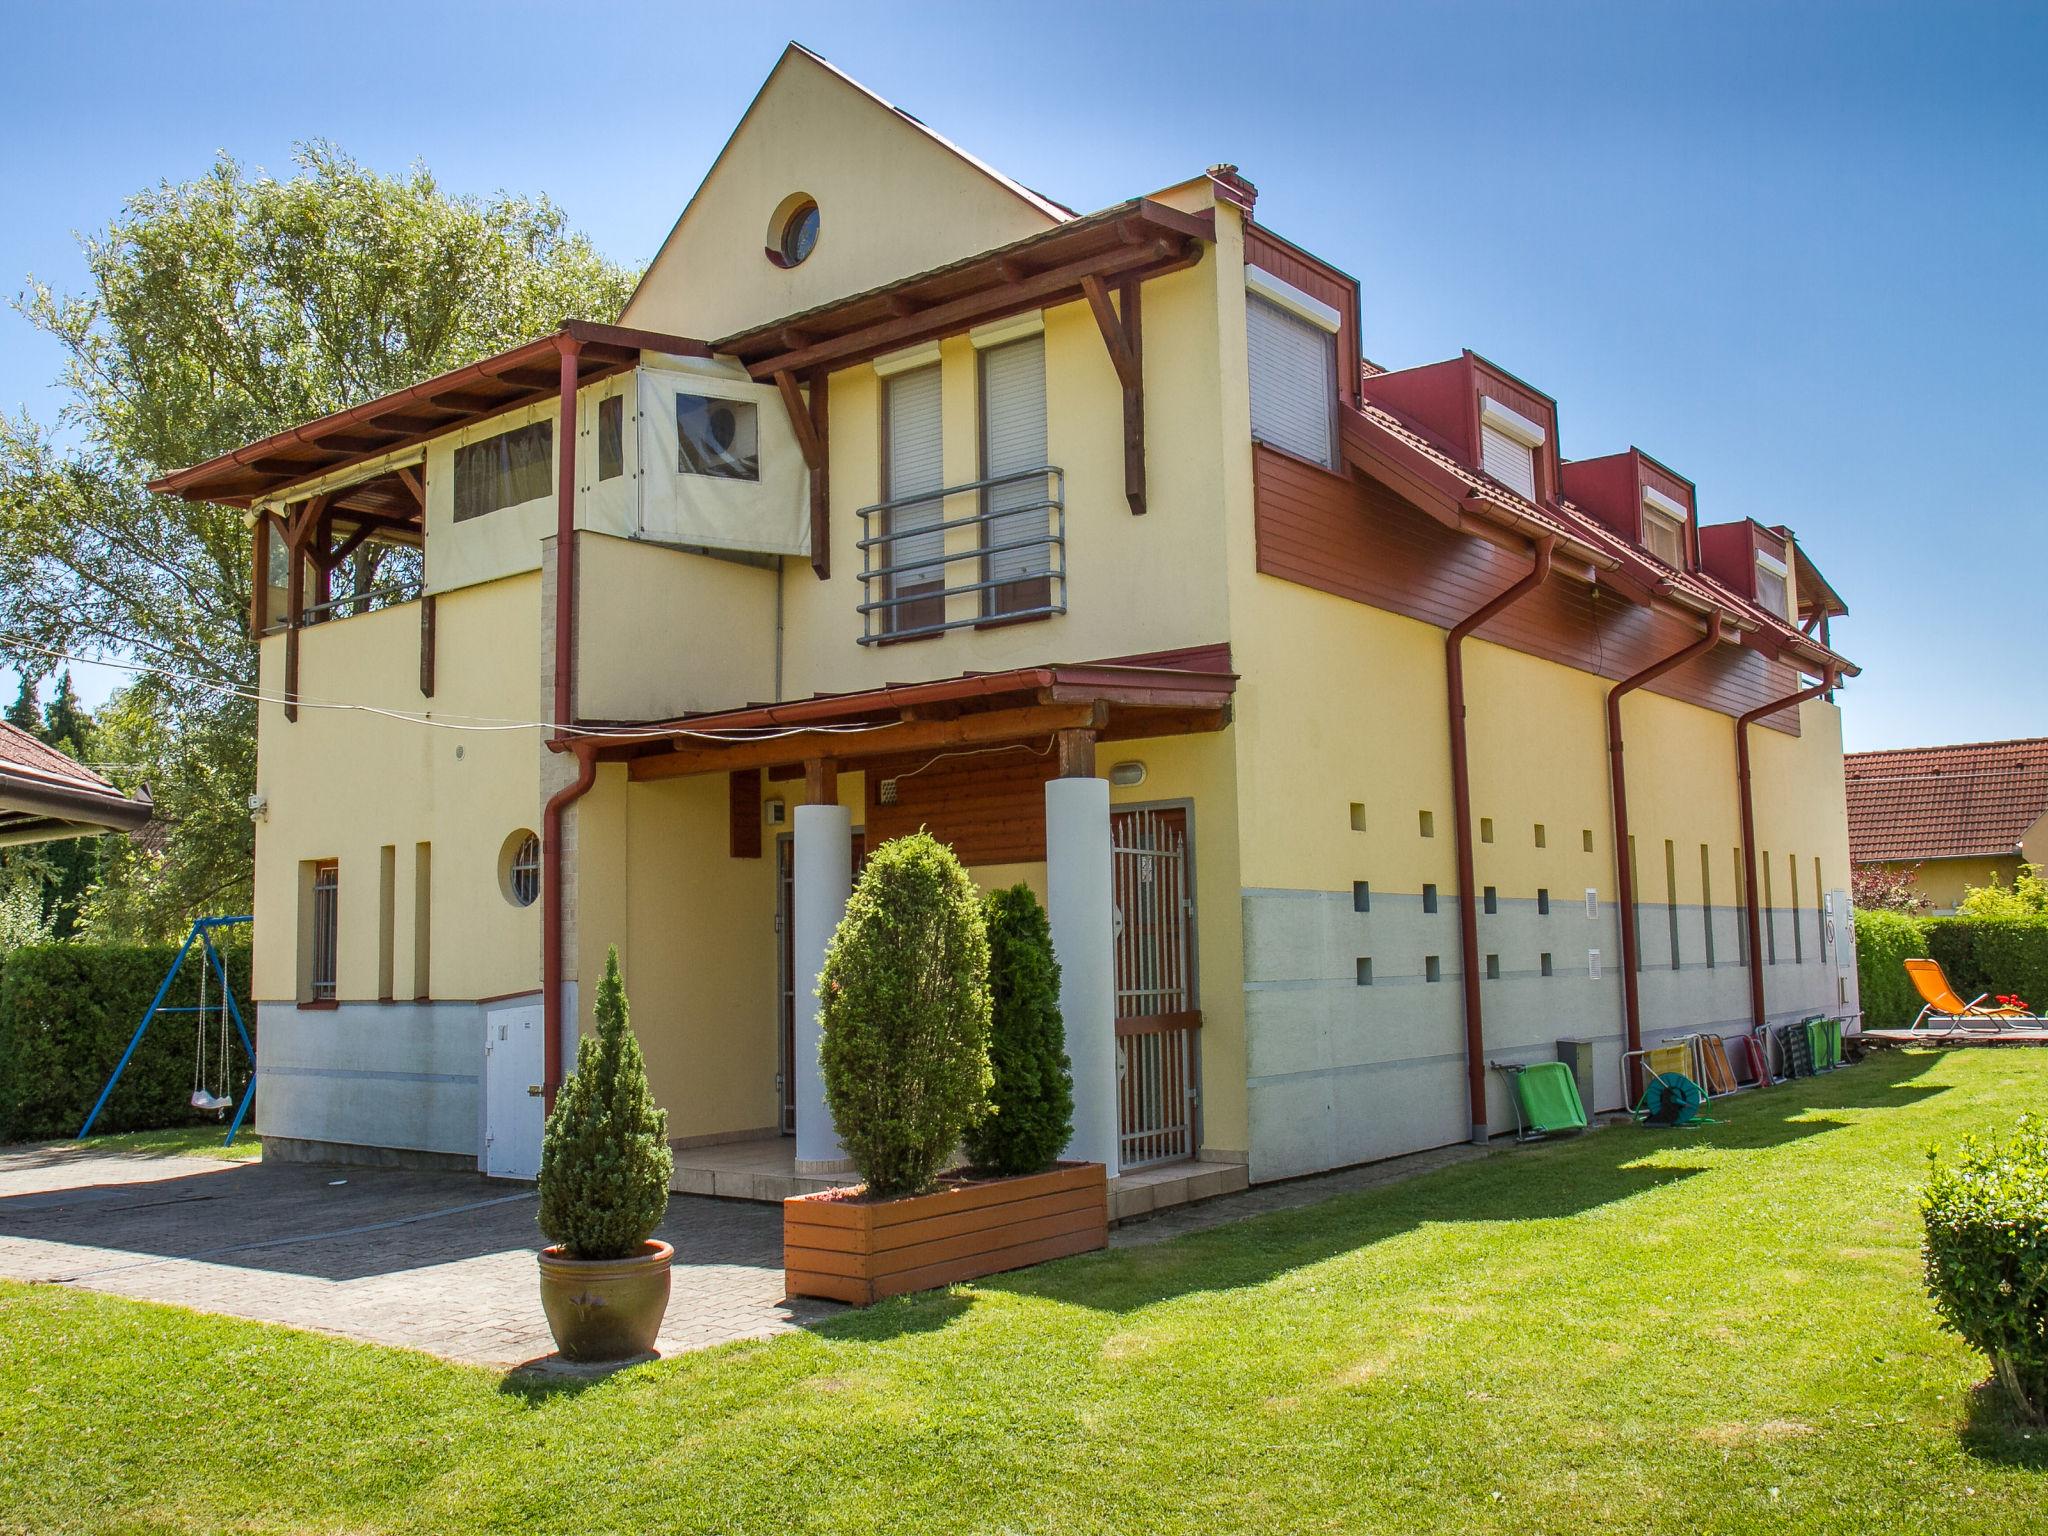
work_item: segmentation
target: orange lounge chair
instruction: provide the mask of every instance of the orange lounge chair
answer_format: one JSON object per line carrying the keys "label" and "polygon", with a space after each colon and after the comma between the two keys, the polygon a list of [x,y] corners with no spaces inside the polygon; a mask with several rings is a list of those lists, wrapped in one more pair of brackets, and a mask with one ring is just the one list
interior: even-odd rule
{"label": "orange lounge chair", "polygon": [[1993,1029],[2046,1022],[2040,1016],[2021,1009],[1998,1004],[1985,1005],[1988,992],[1967,1003],[1954,991],[1938,961],[1925,958],[1909,958],[1902,962],[1923,1001],[1923,1006],[1910,1027],[1917,1030],[1924,1024],[1944,1023],[1948,1032],[1975,1027]]}

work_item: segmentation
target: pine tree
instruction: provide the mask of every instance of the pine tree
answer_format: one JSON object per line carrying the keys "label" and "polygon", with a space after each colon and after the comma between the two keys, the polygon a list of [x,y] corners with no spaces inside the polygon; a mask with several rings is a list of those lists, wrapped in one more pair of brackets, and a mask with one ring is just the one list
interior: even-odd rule
{"label": "pine tree", "polygon": [[4,717],[7,723],[40,738],[41,716],[38,681],[25,672],[21,674],[19,693],[16,700],[7,710]]}
{"label": "pine tree", "polygon": [[674,1159],[666,1138],[666,1112],[654,1103],[638,1041],[630,1027],[628,1005],[614,945],[595,1001],[596,1032],[580,1040],[576,1069],[561,1088],[545,1129],[539,1178],[539,1227],[570,1259],[603,1260],[633,1257],[659,1224],[666,1210]]}

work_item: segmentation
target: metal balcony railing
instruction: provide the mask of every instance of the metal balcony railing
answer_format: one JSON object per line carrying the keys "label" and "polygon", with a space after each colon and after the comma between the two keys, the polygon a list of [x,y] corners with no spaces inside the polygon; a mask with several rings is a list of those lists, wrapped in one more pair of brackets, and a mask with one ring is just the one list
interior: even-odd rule
{"label": "metal balcony railing", "polygon": [[[895,498],[859,509],[865,535],[857,542],[862,556],[861,644],[868,645],[986,624],[1066,613],[1064,471],[1050,465]],[[978,509],[969,516],[945,517],[950,498],[974,495]],[[954,568],[971,561],[972,580],[953,580]],[[954,614],[956,598],[973,598],[973,613]]]}

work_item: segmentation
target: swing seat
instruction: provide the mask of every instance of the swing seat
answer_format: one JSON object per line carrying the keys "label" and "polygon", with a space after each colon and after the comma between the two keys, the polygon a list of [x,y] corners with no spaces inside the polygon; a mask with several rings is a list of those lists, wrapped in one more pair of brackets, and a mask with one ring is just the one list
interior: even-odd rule
{"label": "swing seat", "polygon": [[232,1097],[217,1096],[200,1089],[194,1091],[188,1100],[193,1108],[205,1112],[219,1112],[233,1107],[234,1101]]}

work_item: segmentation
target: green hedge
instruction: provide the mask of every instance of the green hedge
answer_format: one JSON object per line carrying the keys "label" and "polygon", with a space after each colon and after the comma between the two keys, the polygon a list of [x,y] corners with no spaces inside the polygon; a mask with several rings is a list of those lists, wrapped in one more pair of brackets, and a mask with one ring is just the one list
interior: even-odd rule
{"label": "green hedge", "polygon": [[1867,1028],[1903,1028],[1910,1024],[1920,1006],[1917,994],[1902,965],[1904,959],[1925,957],[1929,953],[1921,922],[1895,911],[1855,911],[1854,918],[1863,1025]]}
{"label": "green hedge", "polygon": [[2017,994],[2038,1009],[2048,1008],[2048,917],[1982,918],[1914,918],[1891,912],[1859,910],[1855,915],[1863,1020],[1867,1028],[1905,1028],[1920,1010],[1920,999],[1900,964],[1905,958],[1927,956],[1939,962],[1955,991],[1966,1000],[1982,995]]}
{"label": "green hedge", "polygon": [[[63,943],[13,949],[0,964],[0,1142],[75,1135],[177,954],[177,946],[134,946]],[[95,1126],[95,1133],[149,1129],[206,1121],[188,1105],[194,1066],[195,1016],[167,1014],[155,1019]],[[256,1024],[249,1008],[249,951],[245,945],[222,948],[223,957],[253,1038]],[[165,1004],[188,1007],[198,1002],[199,953],[195,946]],[[248,1077],[248,1062],[230,1024],[233,1096],[239,1101]],[[212,1053],[218,1049],[218,1015],[209,1019],[209,1089],[217,1082]],[[208,1003],[218,1008],[218,978],[208,977]]]}

